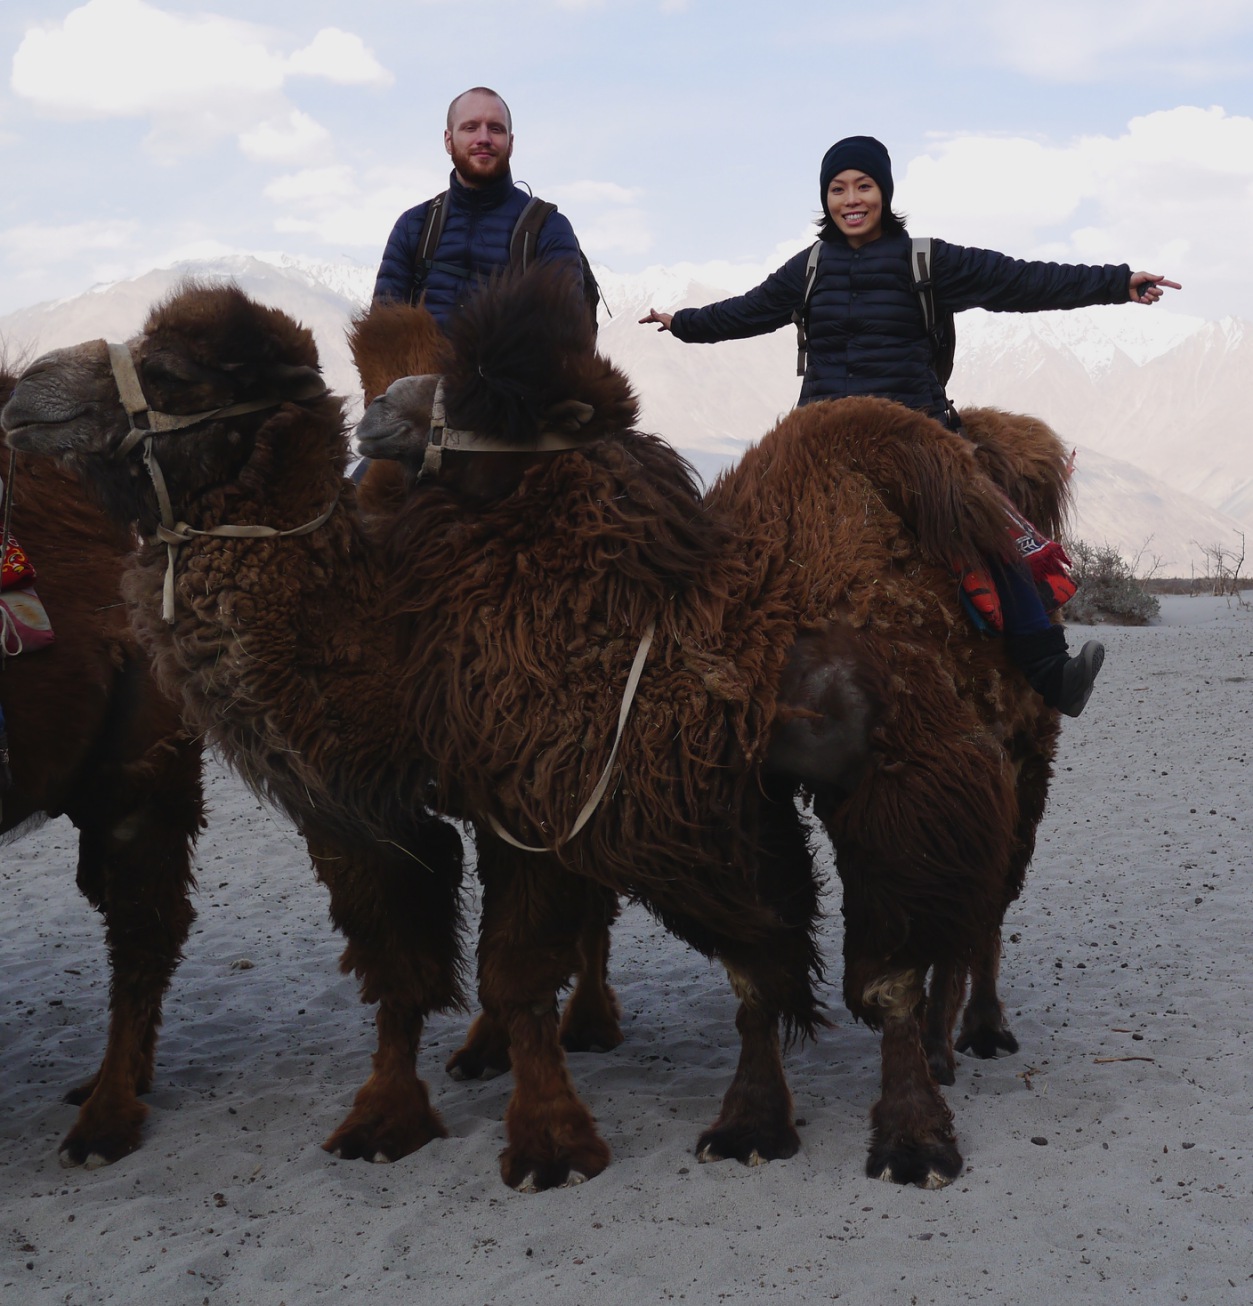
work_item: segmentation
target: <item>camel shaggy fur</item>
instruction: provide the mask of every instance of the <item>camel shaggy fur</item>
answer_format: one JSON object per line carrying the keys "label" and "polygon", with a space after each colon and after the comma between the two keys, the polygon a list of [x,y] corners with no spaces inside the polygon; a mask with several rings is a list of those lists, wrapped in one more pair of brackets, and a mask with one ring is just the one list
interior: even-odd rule
{"label": "camel shaggy fur", "polygon": [[[1055,529],[1064,499],[1065,457],[1056,439],[1042,424],[981,409],[967,414],[972,444],[903,409],[880,401],[847,401],[794,412],[714,486],[703,507],[709,518],[732,524],[748,558],[751,581],[734,596],[755,616],[781,606],[798,641],[784,675],[783,713],[776,713],[767,761],[806,780],[836,845],[846,920],[845,997],[853,1013],[884,1029],[885,1096],[877,1108],[870,1171],[890,1177],[939,1183],[956,1171],[947,1114],[926,1073],[952,1083],[951,1027],[968,966],[975,984],[958,1045],[983,1055],[1014,1046],[995,990],[999,921],[1021,884],[1046,796],[1057,722],[1004,659],[997,642],[975,636],[957,605],[952,566],[1004,548],[1004,523],[980,465],[1048,529]],[[450,423],[518,441],[551,406],[574,399],[604,411],[592,365],[576,376],[578,348],[558,339],[540,363],[534,342],[548,339],[524,310],[551,316],[554,305],[516,293],[512,316],[489,298],[453,329],[456,362],[445,380]],[[490,552],[500,514],[521,512],[514,500],[569,502],[551,458],[534,461],[520,482],[514,455],[444,455],[443,493],[469,521],[464,566]],[[827,774],[805,774],[806,760],[782,756],[778,735],[806,716],[805,661],[820,668],[816,680],[836,701],[809,698],[808,716],[847,726],[871,703],[877,710],[860,774],[847,728],[826,731],[843,749]],[[405,410],[429,391],[404,382],[370,412],[358,433],[364,447],[395,446],[396,429],[422,432],[427,414]],[[930,1066],[918,1065],[915,1015],[927,966],[935,968],[923,1035]],[[420,488],[410,515],[415,532],[428,529],[439,492]],[[431,576],[408,585],[430,616]],[[769,672],[754,687],[759,705],[772,686]],[[485,566],[502,571],[507,542]],[[595,431],[587,431],[586,458],[596,459]],[[726,650],[735,620],[721,614]],[[561,533],[549,542],[554,552],[570,543]],[[811,736],[808,766],[822,755]],[[408,456],[415,465],[423,453],[420,439]],[[406,559],[414,542],[398,535]]]}
{"label": "camel shaggy fur", "polygon": [[[380,998],[379,1091],[412,1073],[422,1014],[456,998],[455,872],[431,863],[442,830],[425,807],[475,819],[484,892],[478,975],[486,1015],[507,1033],[515,1080],[501,1170],[509,1183],[542,1188],[603,1169],[609,1153],[571,1083],[558,1045],[555,992],[578,965],[578,941],[608,890],[634,896],[698,949],[725,962],[740,1000],[741,1064],[700,1153],[748,1160],[790,1155],[798,1145],[777,1030],[811,1032],[817,1024],[816,879],[792,798],[797,781],[765,770],[774,726],[806,723],[825,744],[799,765],[837,848],[846,917],[845,996],[851,1010],[883,1031],[883,1076],[868,1171],[899,1182],[946,1183],[961,1168],[949,1114],[927,1064],[919,1018],[927,967],[963,968],[998,928],[1020,839],[1019,773],[1007,740],[1037,738],[1045,711],[993,642],[973,636],[957,606],[951,566],[1001,550],[1005,536],[999,502],[965,444],[907,410],[873,400],[818,405],[791,415],[701,500],[684,464],[663,441],[634,432],[635,402],[623,377],[598,355],[568,288],[539,271],[494,288],[457,322],[446,383],[450,423],[526,444],[554,410],[586,411],[579,447],[559,455],[446,453],[442,476],[419,484],[381,537],[371,536],[341,482],[345,445],[335,400],[306,400],[152,439],[178,518],[196,527],[257,520],[285,529],[316,518],[341,496],[321,529],[277,541],[195,537],[177,555],[174,626],[158,618],[165,551],[142,554],[126,585],[143,637],[188,714],[235,759],[244,776],[350,855],[366,836],[405,847],[390,884],[359,876],[346,960],[366,971],[365,996]],[[282,391],[285,375],[315,365],[308,333],[230,289],[189,288],[157,308],[131,351],[153,407],[190,413]],[[131,464],[110,458],[130,425],[115,399],[104,346],[98,341],[39,360],[3,415],[13,442],[84,466],[113,515],[156,529],[156,501]],[[613,789],[577,839],[562,840],[607,760],[626,673],[649,626],[656,635],[622,741]],[[525,854],[485,831],[491,824],[547,851]],[[373,1103],[393,1123],[407,1114],[395,1099]],[[386,956],[386,983],[371,982],[370,957]]]}
{"label": "camel shaggy fur", "polygon": [[[147,658],[137,645],[118,595],[119,580],[136,543],[129,527],[107,519],[88,499],[77,477],[43,460],[19,454],[13,478],[13,531],[37,566],[37,589],[49,613],[57,639],[45,649],[5,660],[0,691],[9,740],[13,784],[0,797],[0,836],[14,837],[43,817],[66,815],[79,830],[78,887],[103,917],[111,973],[108,1039],[100,1069],[65,1098],[79,1108],[77,1119],[59,1147],[62,1164],[93,1166],[114,1161],[138,1147],[147,1107],[137,1097],[151,1088],[162,1001],[193,920],[191,852],[202,823],[200,741],[183,730],[174,704],[156,688]],[[0,378],[4,398],[12,385]]]}

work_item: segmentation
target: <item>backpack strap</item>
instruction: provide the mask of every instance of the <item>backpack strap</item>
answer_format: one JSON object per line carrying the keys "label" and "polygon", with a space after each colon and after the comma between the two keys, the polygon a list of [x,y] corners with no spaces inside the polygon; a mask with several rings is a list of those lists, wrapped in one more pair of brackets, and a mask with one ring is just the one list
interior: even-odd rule
{"label": "backpack strap", "polygon": [[936,327],[936,315],[931,272],[931,254],[932,242],[931,238],[911,238],[910,268],[913,290],[918,294],[922,310],[925,329],[929,338],[933,338]]}
{"label": "backpack strap", "polygon": [[410,304],[420,304],[423,289],[435,262],[434,256],[439,246],[447,217],[447,190],[432,198],[427,204],[418,241],[414,264],[413,282],[410,297]]}
{"label": "backpack strap", "polygon": [[[932,353],[932,368],[944,389],[951,375],[954,355],[953,316],[948,312],[942,321],[936,309],[931,264],[932,238],[911,238],[910,270],[913,289],[918,294],[926,333]],[[945,423],[957,433],[964,434],[960,413],[945,392]]]}
{"label": "backpack strap", "polygon": [[797,328],[797,375],[803,377],[807,366],[807,335],[808,307],[816,276],[817,267],[823,242],[819,239],[811,246],[806,265],[804,290],[801,303],[793,314],[792,319]]}
{"label": "backpack strap", "polygon": [[536,251],[539,233],[544,223],[557,206],[532,195],[524,207],[515,224],[510,242],[509,255],[509,266],[520,271],[525,271]]}

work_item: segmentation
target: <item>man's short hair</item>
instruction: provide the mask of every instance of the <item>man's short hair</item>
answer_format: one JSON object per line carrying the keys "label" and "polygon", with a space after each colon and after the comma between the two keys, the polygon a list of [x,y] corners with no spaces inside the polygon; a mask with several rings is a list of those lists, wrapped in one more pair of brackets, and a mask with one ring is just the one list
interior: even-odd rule
{"label": "man's short hair", "polygon": [[468,95],[477,93],[491,96],[497,99],[504,109],[507,130],[512,136],[512,125],[511,114],[507,103],[499,93],[490,88],[482,86],[476,86],[460,93],[453,99],[448,108],[447,115],[447,129],[451,132],[454,127],[454,113],[460,100]]}

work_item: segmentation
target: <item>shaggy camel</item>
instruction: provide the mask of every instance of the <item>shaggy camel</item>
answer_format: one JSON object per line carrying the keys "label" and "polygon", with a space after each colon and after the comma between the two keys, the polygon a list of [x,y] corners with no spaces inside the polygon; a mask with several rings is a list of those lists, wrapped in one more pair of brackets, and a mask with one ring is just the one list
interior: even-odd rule
{"label": "shaggy camel", "polygon": [[[427,313],[404,306],[380,302],[355,320],[348,336],[369,406],[392,388],[390,400],[372,413],[363,430],[373,461],[363,489],[387,512],[397,511],[420,475],[436,375],[448,360],[448,344]],[[1052,430],[1038,419],[988,408],[968,408],[961,411],[968,445],[981,469],[1047,536],[1061,536],[1068,497],[1069,466],[1066,450]],[[941,1084],[955,1083],[953,1032],[969,973],[971,984],[955,1049],[986,1059],[1018,1050],[997,991],[1000,950],[999,927],[971,951],[967,965],[938,964],[933,968],[922,1037],[934,1078]],[[1060,720],[1054,712],[1031,714],[1027,730],[1006,739],[1005,749],[1018,773],[1019,818],[1005,889],[1004,911],[1021,891],[1046,799]],[[509,1069],[507,1036],[481,1013],[466,1044],[448,1063],[458,1077]],[[767,759],[774,770],[802,780],[816,739],[805,726],[803,712],[788,726],[777,718]],[[591,927],[580,952],[598,959],[601,969],[581,978],[575,993],[600,1012],[617,1006],[613,999],[597,1004],[598,983],[604,985],[608,937],[596,941]],[[566,1047],[588,1046],[567,1041]]]}
{"label": "shaggy camel", "polygon": [[[162,1001],[193,920],[191,851],[203,822],[199,742],[182,730],[176,708],[156,687],[118,597],[119,578],[136,543],[129,528],[108,520],[89,502],[77,478],[45,461],[19,455],[13,479],[13,530],[38,569],[37,588],[53,623],[57,641],[45,649],[7,659],[0,677],[0,698],[8,731],[13,784],[0,795],[0,835],[12,838],[45,816],[67,815],[79,831],[78,888],[103,916],[111,972],[109,1033],[100,1069],[65,1098],[81,1109],[59,1149],[62,1164],[95,1166],[115,1161],[138,1147],[147,1107],[137,1097],[151,1088]],[[6,398],[12,383],[0,376],[0,390]]]}
{"label": "shaggy camel", "polygon": [[[838,850],[846,920],[845,1001],[883,1033],[883,1081],[867,1170],[898,1182],[945,1183],[961,1169],[950,1115],[927,1066],[918,1019],[927,967],[961,967],[996,929],[1010,888],[1021,810],[1010,740],[1035,738],[1044,710],[992,642],[975,639],[955,603],[950,564],[1000,550],[1005,539],[999,503],[963,445],[917,415],[876,401],[814,406],[789,417],[701,502],[683,463],[662,441],[632,431],[636,405],[624,379],[599,357],[565,287],[536,272],[485,296],[456,326],[447,387],[449,418],[532,448],[544,419],[580,424],[580,446],[559,456],[446,454],[442,477],[418,487],[377,546],[339,490],[345,450],[337,403],[303,393],[268,414],[223,417],[219,406],[283,395],[316,362],[309,333],[229,289],[189,288],[156,309],[129,352],[153,406],[202,416],[193,429],[151,438],[177,518],[197,528],[260,520],[285,530],[331,515],[311,533],[259,541],[191,535],[173,560],[174,624],[160,620],[165,550],[149,549],[127,578],[127,592],[161,674],[252,783],[298,812],[304,804],[342,834],[367,827],[386,840],[424,802],[546,849],[525,854],[495,836],[479,839],[484,895],[479,987],[486,1014],[507,1033],[516,1076],[501,1170],[508,1182],[542,1188],[603,1169],[609,1153],[570,1083],[557,1039],[555,992],[577,965],[577,939],[605,889],[631,894],[699,949],[725,961],[740,1000],[741,1064],[700,1153],[752,1159],[791,1155],[798,1143],[779,1053],[778,1025],[808,1033],[816,1024],[815,878],[788,779],[762,773],[772,727],[811,737],[801,767]],[[112,514],[157,530],[157,497],[114,452],[130,430],[101,341],[40,359],[4,411],[11,442],[85,466]],[[404,1012],[408,1076],[423,1014],[455,990],[454,906],[415,948],[387,951],[412,963],[412,983],[380,988],[380,1034]],[[622,742],[614,789],[575,840],[561,841],[608,758],[623,684],[651,626],[656,632]],[[368,968],[368,951],[349,927],[349,955]],[[775,723],[781,686],[792,703],[792,719]]]}
{"label": "shaggy camel", "polygon": [[[763,566],[775,565],[785,556],[798,578],[802,627],[838,612],[859,633],[857,655],[866,657],[868,644],[879,643],[879,676],[890,676],[893,651],[916,640],[883,629],[885,614],[877,609],[899,603],[899,596],[889,594],[886,606],[873,602],[884,595],[880,582],[892,579],[890,564],[876,577],[872,559],[858,577],[856,532],[833,548],[831,539],[807,538],[804,526],[848,525],[863,518],[864,482],[834,507],[826,500],[831,473],[839,468],[870,471],[870,490],[885,497],[916,533],[927,505],[910,505],[911,487],[927,484],[925,466],[909,462],[911,442],[943,441],[949,456],[968,457],[971,451],[986,474],[1047,532],[1058,533],[1066,495],[1066,453],[1050,429],[1035,420],[979,408],[964,413],[970,444],[961,443],[929,423],[879,403],[825,407],[813,414],[795,413],[736,469],[724,476],[706,501],[710,510],[738,522],[742,537],[759,549],[763,522],[774,523],[784,542],[775,543]],[[949,610],[937,625],[940,638],[960,640],[961,695],[979,707],[987,734],[980,747],[995,746],[989,786],[1000,785],[1007,819],[1000,832],[1005,852],[989,857],[993,864],[1005,859],[986,896],[964,904],[983,915],[983,926],[974,928],[960,949],[926,944],[934,969],[922,1038],[931,1072],[939,1083],[953,1083],[952,1029],[968,968],[974,981],[957,1047],[984,1057],[1017,1047],[996,992],[1000,918],[1021,887],[1046,799],[1058,721],[996,657],[997,643],[975,638],[956,608],[948,569],[956,550],[933,533],[929,553],[944,560],[940,577],[932,573],[930,593],[949,596]],[[946,792],[940,766],[929,758],[933,774],[924,777],[934,829],[926,830],[926,814],[904,833],[913,837],[924,882],[909,888],[914,900],[893,922],[892,885],[886,885],[877,901],[875,887],[858,882],[856,861],[868,822],[859,808],[868,785],[848,797],[849,758],[832,756],[829,749],[848,747],[849,733],[828,730],[824,740],[810,734],[800,741],[801,758],[782,735],[805,727],[803,715],[786,708],[776,720],[766,760],[772,769],[808,780],[817,797],[817,809],[835,838],[850,927],[847,943],[846,998],[853,1013],[879,1025],[878,1013],[864,999],[869,983],[857,992],[859,953],[869,949],[879,964],[892,933],[934,926],[942,910],[964,905],[936,903],[934,895],[945,886],[925,883],[947,803],[971,824],[952,832],[954,840],[979,840],[978,789],[964,799],[956,787]],[[541,408],[580,394],[578,382],[565,375],[566,391],[553,383],[562,342],[551,350],[549,373],[511,345],[499,322],[485,314],[454,333],[459,365],[448,379],[448,421],[516,441]],[[357,434],[367,452],[407,462],[411,476],[423,459],[434,378],[411,378],[400,382],[371,411]],[[451,451],[442,477],[465,498],[496,502],[518,478],[506,454],[484,459]],[[875,1114],[879,1135],[868,1169],[936,1182],[943,1172],[890,1159],[893,1106],[881,1103]],[[833,593],[815,602],[809,590],[821,564],[805,577],[803,560],[815,557],[844,560],[827,570]],[[918,764],[917,718],[899,728],[901,756]],[[800,667],[811,649],[790,665],[783,697],[804,702]],[[899,679],[877,695],[880,705],[912,687]],[[857,912],[887,923],[876,936],[857,918]],[[880,820],[900,798],[876,795]],[[846,586],[859,579],[864,589],[850,619],[852,592]],[[529,340],[538,323],[523,320],[516,340]],[[824,752],[828,775],[805,775]],[[803,453],[795,447],[798,429],[813,432]],[[903,557],[910,543],[894,537],[891,553]],[[846,722],[852,709],[847,703],[827,719]],[[832,675],[829,657],[818,658],[820,679]],[[900,769],[889,750],[880,759],[887,771]],[[960,846],[946,849],[950,866],[964,857]],[[409,326],[394,324],[419,336],[423,329],[415,314]],[[901,790],[918,789],[918,776],[901,782]],[[914,627],[922,625],[916,609],[905,618]],[[415,510],[414,529],[423,530],[426,520]],[[998,813],[990,807],[986,818],[995,827]],[[971,780],[958,770],[956,786]],[[844,448],[830,447],[837,438],[847,442]],[[1007,794],[1002,780],[1014,777]],[[375,377],[375,392],[386,378]]]}

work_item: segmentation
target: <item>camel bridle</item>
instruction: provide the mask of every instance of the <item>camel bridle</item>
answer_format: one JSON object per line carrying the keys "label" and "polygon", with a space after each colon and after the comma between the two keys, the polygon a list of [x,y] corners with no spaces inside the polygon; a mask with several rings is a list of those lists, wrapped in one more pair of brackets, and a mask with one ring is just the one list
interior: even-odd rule
{"label": "camel bridle", "polygon": [[118,459],[128,456],[138,445],[143,444],[142,458],[154,489],[161,518],[155,537],[167,546],[167,564],[163,588],[162,617],[168,625],[174,623],[174,577],[177,550],[196,536],[205,536],[248,539],[293,536],[311,533],[328,521],[338,502],[338,493],[324,513],[299,527],[282,530],[262,525],[222,525],[205,530],[194,529],[184,522],[176,522],[166,483],[153,449],[153,435],[187,430],[212,421],[264,411],[289,402],[307,402],[327,395],[328,389],[316,373],[303,374],[291,392],[189,414],[169,414],[150,408],[128,345],[105,342],[118,394],[131,426],[113,453]]}
{"label": "camel bridle", "polygon": [[[527,443],[502,441],[473,430],[448,426],[443,375],[438,377],[431,408],[431,418],[423,461],[419,476],[439,474],[443,451],[491,453],[526,453],[531,454],[554,453],[578,448],[587,441],[550,428],[541,428],[533,440]],[[592,411],[588,406],[589,418]]]}
{"label": "camel bridle", "polygon": [[[578,448],[587,442],[551,428],[541,428],[535,439],[527,443],[502,441],[473,430],[450,427],[447,421],[443,376],[439,376],[433,398],[428,440],[419,477],[439,474],[443,451],[490,453],[554,453]],[[489,813],[486,819],[496,836],[519,850],[537,853],[552,852],[569,842],[585,827],[608,790],[612,770],[617,757],[634,698],[655,636],[656,622],[654,617],[648,623],[638,645],[623,693],[614,740],[606,763],[592,792],[578,813],[570,830],[550,847],[525,844],[509,833],[495,816]],[[585,420],[592,415],[592,408],[586,407]]]}

